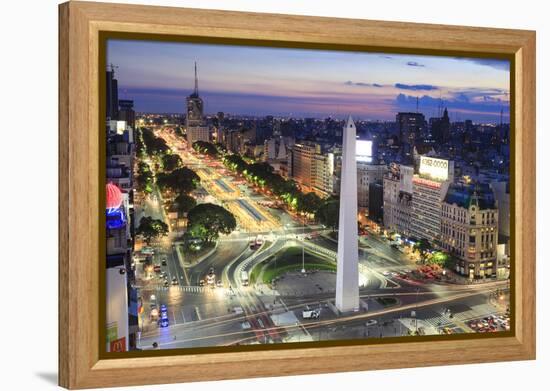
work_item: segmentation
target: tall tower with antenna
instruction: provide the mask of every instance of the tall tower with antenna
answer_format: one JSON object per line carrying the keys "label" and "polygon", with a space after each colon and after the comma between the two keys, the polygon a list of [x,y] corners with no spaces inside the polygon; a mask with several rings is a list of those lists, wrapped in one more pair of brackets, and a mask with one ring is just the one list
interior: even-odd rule
{"label": "tall tower with antenna", "polygon": [[195,82],[194,91],[194,95],[198,97],[199,96],[198,85],[197,67],[197,64],[195,60],[194,67]]}
{"label": "tall tower with antenna", "polygon": [[202,99],[199,95],[198,84],[198,79],[197,64],[195,61],[194,66],[194,90],[186,99],[186,127],[187,141],[190,147],[196,141],[210,141],[210,133],[207,125],[204,119],[204,103]]}

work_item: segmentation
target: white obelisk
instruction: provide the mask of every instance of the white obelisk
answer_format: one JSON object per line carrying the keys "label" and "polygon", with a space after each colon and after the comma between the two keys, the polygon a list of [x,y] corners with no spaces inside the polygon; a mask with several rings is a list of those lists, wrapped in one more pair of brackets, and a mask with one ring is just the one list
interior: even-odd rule
{"label": "white obelisk", "polygon": [[343,140],[340,194],[339,221],[336,290],[336,306],[339,311],[346,312],[357,310],[359,306],[358,243],[358,229],[357,216],[358,210],[357,187],[356,140],[356,127],[350,115],[343,130]]}

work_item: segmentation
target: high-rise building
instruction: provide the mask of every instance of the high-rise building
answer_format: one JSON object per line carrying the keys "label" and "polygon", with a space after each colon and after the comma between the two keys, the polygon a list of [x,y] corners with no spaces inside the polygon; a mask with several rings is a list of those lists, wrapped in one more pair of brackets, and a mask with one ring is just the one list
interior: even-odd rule
{"label": "high-rise building", "polygon": [[118,118],[119,121],[125,121],[131,129],[135,129],[135,121],[134,100],[124,100],[120,99],[118,102],[119,107]]}
{"label": "high-rise building", "polygon": [[371,184],[382,181],[387,171],[387,166],[384,164],[373,164],[360,161],[358,156],[357,165],[357,178],[358,206],[367,210],[369,210],[369,196],[370,192],[369,188]]}
{"label": "high-rise building", "polygon": [[498,232],[502,242],[508,242],[510,238],[510,188],[509,181],[494,181],[489,184],[494,193],[496,199],[498,203],[498,208],[499,214],[498,218],[499,224],[499,228]]}
{"label": "high-rise building", "polygon": [[447,108],[445,108],[442,117],[430,118],[430,129],[432,137],[436,142],[442,144],[448,142],[450,139],[450,130],[451,126]]}
{"label": "high-rise building", "polygon": [[265,141],[263,147],[263,161],[269,163],[273,168],[275,173],[281,174],[282,172],[287,171],[287,167],[294,142],[294,139],[290,137],[284,137],[281,136],[277,137],[273,137]]}
{"label": "high-rise building", "polygon": [[490,186],[494,193],[498,206],[498,240],[497,263],[497,275],[499,278],[506,277],[509,271],[511,250],[510,243],[510,188],[509,181],[492,181]]}
{"label": "high-rise building", "polygon": [[107,120],[116,120],[118,117],[118,108],[119,104],[118,95],[118,82],[115,76],[115,66],[111,64],[110,69],[106,73],[106,114]]}
{"label": "high-rise building", "polygon": [[410,231],[412,208],[412,196],[413,188],[412,183],[414,172],[413,167],[394,164],[390,164],[390,168],[383,179],[384,204],[383,215],[384,228],[408,236],[410,235]]}
{"label": "high-rise building", "polygon": [[492,190],[488,184],[451,184],[442,204],[441,235],[441,246],[458,259],[455,267],[455,271],[471,279],[477,278],[492,277],[497,274],[497,258],[498,214],[497,203]]}
{"label": "high-rise building", "polygon": [[373,157],[373,142],[370,140],[356,140],[356,155],[358,194],[358,207],[365,209],[368,213],[369,207],[369,185],[378,181],[381,181],[387,169],[387,165],[376,163]]}
{"label": "high-rise building", "polygon": [[401,112],[396,115],[396,121],[399,132],[399,137],[402,144],[414,145],[415,140],[425,131],[426,123],[424,115],[420,113],[406,112]]}
{"label": "high-rise building", "polygon": [[[137,293],[134,287],[135,276],[131,266],[134,239],[133,186],[133,166],[135,153],[134,142],[134,129],[129,124],[126,118],[132,120],[133,102],[129,101],[118,101],[118,93],[116,79],[114,79],[114,66],[107,73],[107,99],[108,103],[106,121],[106,247],[106,333],[107,337],[106,346],[107,351],[126,351],[136,348],[136,334],[138,330],[137,307]],[[125,120],[117,120],[121,115],[126,116]],[[121,108],[120,113],[117,109],[120,102]]]}
{"label": "high-rise building", "polygon": [[196,141],[203,141],[210,142],[210,132],[205,120],[203,111],[204,109],[204,104],[199,95],[198,85],[197,66],[195,62],[195,84],[193,93],[187,97],[186,101],[187,107],[186,114],[186,132],[188,145],[191,146]]}
{"label": "high-rise building", "polygon": [[420,158],[419,173],[413,176],[412,184],[413,186],[411,219],[411,234],[417,238],[424,238],[434,242],[439,242],[441,235],[441,210],[442,202],[447,192],[449,185],[454,179],[454,163],[453,161],[424,156]]}
{"label": "high-rise building", "polygon": [[383,219],[383,210],[384,206],[383,197],[383,184],[381,179],[377,181],[369,184],[369,202],[368,211],[369,219],[377,223],[382,223]]}
{"label": "high-rise building", "polygon": [[240,149],[242,142],[242,132],[239,130],[228,130],[226,134],[225,142],[225,146],[227,150],[233,153],[240,153]]}
{"label": "high-rise building", "polygon": [[320,145],[312,142],[300,142],[293,145],[291,156],[291,174],[293,179],[306,191],[314,192],[323,198],[334,193],[334,153],[323,153]]}

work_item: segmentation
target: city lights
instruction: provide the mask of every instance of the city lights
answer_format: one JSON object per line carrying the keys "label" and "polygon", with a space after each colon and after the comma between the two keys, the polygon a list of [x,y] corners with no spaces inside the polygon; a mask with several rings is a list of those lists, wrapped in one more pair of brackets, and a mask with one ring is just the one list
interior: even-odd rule
{"label": "city lights", "polygon": [[[163,53],[153,67],[130,49],[143,43],[118,40],[109,44],[109,60],[120,62],[107,69],[106,168],[106,313],[107,351],[196,348],[362,339],[399,338],[425,334],[444,339],[448,334],[489,333],[510,330],[510,223],[509,126],[504,115],[498,116],[498,123],[490,123],[492,112],[508,104],[487,99],[485,111],[464,107],[468,102],[458,101],[460,79],[472,81],[472,69],[481,65],[463,60],[445,59],[450,70],[436,69],[438,56],[423,70],[440,77],[430,84],[406,63],[420,60],[404,55],[382,68],[385,82],[378,84],[371,66],[355,80],[324,83],[321,76],[307,103],[285,90],[287,85],[301,86],[299,63],[292,69],[279,62],[288,49],[277,50],[267,71],[252,57],[231,56],[228,63],[211,61],[220,45],[174,43]],[[155,84],[153,95],[127,88],[139,82],[153,83],[160,78],[175,88],[168,95]],[[246,92],[251,80],[263,72],[267,88]],[[345,52],[325,63],[321,54],[310,62],[330,69]],[[231,88],[218,95],[228,71],[233,72]],[[269,77],[274,66],[281,66],[276,86]],[[390,61],[383,56],[373,54],[372,66]],[[332,68],[336,76],[342,68],[354,74],[355,66]],[[353,64],[362,62],[362,53],[354,54]],[[481,83],[484,95],[491,83]],[[485,65],[485,74],[497,71]],[[119,100],[119,84],[125,97]],[[245,49],[231,46],[235,53]],[[178,70],[166,71],[176,63]],[[299,53],[310,56],[315,50]]]}

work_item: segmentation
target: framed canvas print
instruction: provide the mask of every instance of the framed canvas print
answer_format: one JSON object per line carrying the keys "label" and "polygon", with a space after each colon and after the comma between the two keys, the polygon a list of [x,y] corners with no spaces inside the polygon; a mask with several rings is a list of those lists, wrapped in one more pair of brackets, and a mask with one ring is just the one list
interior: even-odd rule
{"label": "framed canvas print", "polygon": [[79,2],[60,4],[60,385],[69,388],[99,387],[528,359],[535,358],[535,33],[524,31]]}

